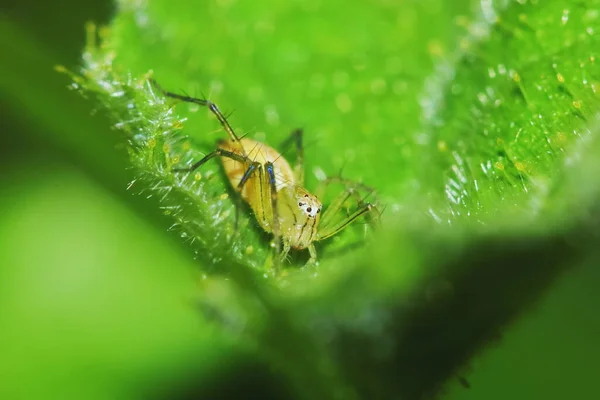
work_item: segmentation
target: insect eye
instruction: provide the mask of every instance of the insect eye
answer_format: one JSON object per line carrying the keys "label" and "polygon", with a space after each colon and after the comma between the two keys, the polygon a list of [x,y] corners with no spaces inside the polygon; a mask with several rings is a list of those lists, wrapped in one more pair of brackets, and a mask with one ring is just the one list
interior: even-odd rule
{"label": "insect eye", "polygon": [[318,208],[316,212],[319,213],[321,211],[320,207],[319,210]]}
{"label": "insect eye", "polygon": [[312,209],[311,207],[308,207],[306,211],[309,213],[313,210]]}
{"label": "insect eye", "polygon": [[304,197],[307,198],[309,197],[308,194],[305,194]]}
{"label": "insect eye", "polygon": [[299,201],[298,206],[302,207],[304,204],[305,203],[300,202]]}

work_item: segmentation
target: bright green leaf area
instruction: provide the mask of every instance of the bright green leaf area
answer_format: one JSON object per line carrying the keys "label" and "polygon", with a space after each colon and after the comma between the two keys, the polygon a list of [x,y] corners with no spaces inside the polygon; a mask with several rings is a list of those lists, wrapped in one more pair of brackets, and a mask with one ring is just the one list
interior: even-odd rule
{"label": "bright green leaf area", "polygon": [[[305,129],[305,164],[309,190],[316,187],[315,171],[360,181],[376,189],[381,203],[387,207],[383,220],[407,223],[425,218],[462,224],[515,218],[536,219],[547,207],[548,193],[559,178],[566,154],[576,141],[589,135],[587,120],[593,118],[598,102],[596,12],[591,1],[566,8],[563,2],[504,2],[480,8],[465,2],[404,2],[400,5],[376,2],[345,6],[343,2],[208,2],[202,5],[156,1],[145,3],[123,1],[112,25],[102,33],[101,50],[89,46],[83,74],[92,79],[81,83],[83,90],[97,90],[104,94],[103,101],[115,116],[115,125],[129,133],[133,159],[151,185],[152,192],[164,198],[165,212],[174,214],[177,226],[206,260],[215,261],[225,252],[242,263],[262,267],[268,252],[268,240],[252,219],[233,237],[234,203],[222,198],[229,187],[216,161],[189,176],[171,174],[170,167],[192,163],[214,149],[216,140],[226,137],[215,120],[200,106],[166,100],[144,80],[151,75],[169,91],[209,97],[226,112],[235,111],[228,120],[238,133],[276,146],[297,126]],[[336,241],[344,244],[357,237],[347,233]],[[323,247],[323,259],[339,246]],[[284,153],[292,162],[294,153]]]}
{"label": "bright green leaf area", "polygon": [[[33,230],[49,237],[42,260],[18,251],[1,254],[7,264],[30,266],[61,265],[60,272],[24,268],[3,273],[20,287],[40,285],[34,298],[21,299],[7,288],[1,291],[14,306],[1,317],[15,326],[30,326],[32,344],[38,330],[61,337],[63,329],[83,329],[86,342],[77,342],[75,334],[55,348],[7,348],[13,360],[27,361],[41,350],[60,355],[67,344],[77,349],[48,376],[48,385],[69,389],[72,396],[93,398],[94,387],[56,384],[71,366],[97,366],[119,364],[121,384],[111,398],[128,398],[160,371],[193,368],[206,378],[222,359],[250,349],[263,358],[298,398],[416,398],[435,393],[547,287],[565,266],[574,266],[590,253],[590,235],[599,229],[591,205],[599,195],[598,131],[600,1],[533,1],[289,1],[122,1],[109,27],[89,27],[82,67],[73,74],[73,87],[107,112],[133,167],[130,191],[155,199],[172,223],[171,229],[195,255],[194,260],[155,231],[147,232],[143,220],[67,168],[48,177],[45,185],[21,185],[29,200],[18,206],[3,233],[18,248]],[[170,91],[209,99],[218,104],[237,133],[277,147],[294,128],[304,128],[307,189],[316,191],[321,176],[342,176],[372,187],[382,208],[381,229],[373,232],[362,220],[317,247],[320,265],[302,268],[306,252],[295,252],[280,274],[273,274],[270,241],[247,207],[242,207],[240,226],[236,231],[234,194],[217,160],[188,175],[171,170],[195,162],[211,151],[226,135],[208,109],[166,98],[147,81],[150,76]],[[35,111],[43,89],[17,91],[19,81],[1,83]],[[77,147],[77,128],[63,125],[66,146]],[[103,250],[86,241],[85,227],[94,225]],[[118,334],[88,329],[103,314],[101,328],[126,326]],[[51,236],[51,227],[64,219],[68,240]],[[52,106],[35,113],[39,120],[52,125]],[[323,199],[325,207],[343,187],[332,186]],[[46,303],[49,308],[42,319],[32,317]],[[79,126],[95,133],[100,130],[84,120]],[[68,253],[90,269],[69,264]],[[60,318],[84,325],[62,327]],[[106,153],[83,147],[93,158]],[[41,202],[45,199],[59,199],[53,208]],[[130,370],[135,371],[136,382],[126,382]],[[80,299],[73,309],[64,299]],[[23,329],[2,332],[17,337]],[[282,154],[293,163],[293,150]],[[357,208],[348,200],[346,212]]]}

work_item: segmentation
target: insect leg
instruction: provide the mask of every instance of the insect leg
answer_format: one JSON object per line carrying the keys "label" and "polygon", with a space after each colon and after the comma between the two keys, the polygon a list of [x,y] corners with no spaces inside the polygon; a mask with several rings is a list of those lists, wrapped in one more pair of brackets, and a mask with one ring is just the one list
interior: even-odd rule
{"label": "insect leg", "polygon": [[374,192],[373,188],[362,183],[349,179],[344,178],[340,176],[333,176],[329,177],[321,181],[327,184],[335,183],[339,183],[344,185],[347,187],[352,187],[370,192]]}
{"label": "insect leg", "polygon": [[[369,214],[373,210],[377,211],[376,206],[370,203],[365,203],[363,197],[362,199],[355,188],[356,187],[347,187],[331,204],[325,211],[322,216],[320,222],[316,240],[323,240],[336,234],[347,226],[360,216],[367,213]],[[352,195],[356,200],[357,198],[358,209],[350,215],[335,224],[333,217],[342,209],[343,205]]]}
{"label": "insect leg", "polygon": [[[240,194],[242,191],[244,186],[247,182],[256,172],[256,171],[260,169],[261,164],[257,162],[252,162],[247,169],[237,185],[236,190]],[[239,219],[239,214],[241,207],[241,197],[236,195],[235,200],[236,204],[235,221],[234,228],[237,232]]]}
{"label": "insect leg", "polygon": [[237,136],[225,117],[219,109],[217,105],[209,100],[197,98],[192,97],[178,94],[164,90],[154,79],[149,80],[164,96],[172,98],[179,100],[196,104],[207,107],[216,117],[229,136],[231,140],[239,145],[239,148],[243,149],[240,142],[240,138]]}
{"label": "insect leg", "polygon": [[[191,172],[198,168],[211,159],[217,156],[226,157],[238,162],[245,164],[250,164],[239,183],[235,191],[241,192],[245,183],[260,164],[251,160],[245,156],[219,148],[216,149],[216,150],[208,154],[200,160],[193,164],[187,168],[174,168],[172,172]],[[239,197],[235,196],[234,200],[235,204],[235,218],[234,229],[237,231],[239,219],[239,212],[241,208],[241,202]]]}
{"label": "insect leg", "polygon": [[317,264],[317,254],[316,249],[313,243],[312,242],[308,248],[310,256],[309,261],[308,259],[307,265],[313,264]]}
{"label": "insect leg", "polygon": [[294,168],[294,174],[296,181],[297,185],[304,186],[304,161],[303,138],[303,129],[295,129],[289,136],[289,137],[282,142],[279,148],[284,152],[287,147],[293,142],[296,148],[296,162]]}
{"label": "insect leg", "polygon": [[[322,198],[327,187],[332,184],[336,183],[344,185],[346,188],[339,197],[335,199],[325,212],[321,219],[320,226],[326,226],[329,221],[342,206],[345,201],[351,196],[354,197],[357,207],[360,208],[366,204],[365,199],[375,193],[374,189],[362,183],[336,176],[337,177],[329,177],[321,181],[315,192],[315,195]],[[379,225],[378,217],[380,213],[378,211],[377,216],[369,217],[367,221],[371,227],[375,227]],[[365,197],[361,196],[361,191],[366,192]],[[378,204],[377,199],[373,203]],[[335,211],[329,211],[333,209]]]}
{"label": "insect leg", "polygon": [[[268,186],[269,190],[272,213],[272,226],[274,237],[275,248],[277,256],[275,265],[277,269],[281,260],[281,242],[279,220],[277,205],[277,193],[276,182],[273,164],[272,162],[265,163],[265,168],[269,185]],[[266,198],[265,201],[269,201]]]}
{"label": "insect leg", "polygon": [[284,243],[283,249],[279,257],[281,261],[284,261],[286,258],[291,248],[290,244]]}
{"label": "insect leg", "polygon": [[366,203],[356,211],[341,221],[337,223],[330,225],[324,225],[321,231],[318,232],[316,240],[318,241],[323,240],[332,236],[336,234],[342,230],[354,221],[363,214],[368,213],[376,209],[375,205],[370,203]]}
{"label": "insect leg", "polygon": [[217,156],[221,156],[226,157],[239,162],[252,165],[253,161],[247,157],[230,151],[218,148],[210,153],[209,153],[200,160],[196,162],[189,167],[185,168],[175,168],[171,170],[174,172],[191,172],[195,170],[204,164],[211,159]]}
{"label": "insect leg", "polygon": [[314,193],[317,197],[321,198],[324,197],[324,193],[328,187],[332,184],[341,184],[347,188],[351,188],[355,189],[353,196],[357,197],[357,199],[362,199],[359,194],[359,190],[365,191],[369,194],[374,193],[375,189],[372,188],[359,182],[344,178],[340,176],[331,176],[333,177],[328,177],[320,181],[318,186]]}

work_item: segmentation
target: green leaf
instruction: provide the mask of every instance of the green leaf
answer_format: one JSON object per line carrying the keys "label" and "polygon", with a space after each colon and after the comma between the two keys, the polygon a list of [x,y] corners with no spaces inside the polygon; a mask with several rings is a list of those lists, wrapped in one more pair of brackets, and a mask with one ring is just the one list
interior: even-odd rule
{"label": "green leaf", "polygon": [[[203,291],[203,307],[210,309],[219,325],[231,330],[230,322],[245,318],[260,321],[258,329],[242,328],[243,340],[255,344],[275,369],[282,372],[299,398],[419,397],[440,392],[441,385],[540,295],[564,269],[595,253],[592,244],[598,227],[593,206],[598,198],[597,123],[599,73],[596,69],[600,3],[590,0],[572,4],[566,1],[430,2],[397,2],[376,1],[351,4],[342,1],[238,2],[221,0],[208,2],[123,2],[110,26],[97,32],[90,26],[81,72],[73,76],[73,87],[87,95],[94,93],[120,130],[138,177],[132,187],[139,192],[156,197],[217,287],[223,283],[213,272],[226,273],[234,282],[228,292],[236,301],[218,301]],[[224,110],[237,110],[229,119],[236,132],[273,145],[283,140],[294,127],[305,128],[308,188],[314,188],[321,171],[334,176],[343,168],[343,175],[374,187],[386,209],[377,241],[349,251],[351,244],[365,242],[359,225],[320,247],[320,267],[297,269],[298,259],[274,280],[260,278],[268,272],[269,239],[247,211],[239,231],[233,228],[235,205],[225,194],[233,195],[217,162],[189,176],[173,174],[173,166],[193,162],[212,150],[224,134],[206,110],[167,100],[147,82],[150,75],[170,91],[208,96]],[[234,304],[252,304],[240,311]]]}
{"label": "green leaf", "polygon": [[[293,128],[305,127],[308,186],[315,186],[316,180],[311,172],[318,168],[331,176],[343,169],[345,176],[377,188],[384,202],[394,210],[412,205],[400,200],[417,180],[415,167],[421,157],[412,137],[418,126],[420,85],[433,68],[431,59],[427,69],[423,65],[428,47],[419,48],[416,44],[431,43],[443,45],[442,39],[461,29],[452,23],[451,16],[467,6],[449,9],[424,5],[407,5],[396,11],[367,5],[353,9],[361,18],[345,18],[325,23],[319,15],[334,15],[341,3],[288,4],[273,8],[267,2],[234,6],[227,3],[208,3],[204,11],[185,16],[166,3],[154,2],[139,6],[125,2],[110,28],[102,31],[102,49],[91,42],[86,51],[83,76],[91,79],[78,82],[84,89],[103,93],[102,100],[115,115],[116,126],[125,128],[129,138],[135,137],[133,159],[161,198],[167,190],[176,192],[174,196],[165,196],[166,206],[187,235],[197,242],[197,251],[204,257],[222,257],[225,242],[228,253],[241,262],[257,266],[264,264],[266,241],[251,218],[240,237],[232,239],[233,203],[220,201],[228,185],[220,179],[199,179],[175,176],[168,171],[177,162],[192,162],[213,149],[215,141],[223,137],[216,123],[207,118],[208,111],[182,104],[173,106],[146,83],[148,71],[166,89],[200,95],[204,91],[225,110],[236,109],[229,121],[239,133],[272,144],[282,141]],[[432,30],[418,22],[423,18],[441,18],[447,16],[451,19]],[[220,171],[218,165],[208,165],[196,177],[211,177]],[[368,37],[363,26],[370,23],[379,28]],[[400,38],[384,46],[377,44],[382,37]],[[405,30],[408,23],[414,27],[414,32]]]}

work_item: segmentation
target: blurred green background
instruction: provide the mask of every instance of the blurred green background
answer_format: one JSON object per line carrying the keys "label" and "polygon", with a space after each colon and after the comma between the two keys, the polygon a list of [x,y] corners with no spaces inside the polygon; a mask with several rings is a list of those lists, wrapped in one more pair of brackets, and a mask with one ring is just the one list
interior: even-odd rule
{"label": "blurred green background", "polygon": [[[533,133],[524,145],[507,145],[498,156],[498,139],[461,139],[477,126],[505,132],[511,119],[520,122],[545,107],[549,91],[541,91],[538,110],[532,83],[524,82],[506,118],[469,120],[471,101],[489,82],[474,73],[480,61],[446,59],[462,26],[460,15],[469,14],[475,3],[404,2],[398,17],[395,1],[379,1],[323,4],[319,2],[242,5],[228,0],[199,5],[182,3],[169,8],[157,1],[151,14],[159,28],[147,28],[135,2],[122,2],[113,45],[118,49],[138,44],[138,52],[119,52],[116,61],[137,76],[153,68],[155,77],[174,90],[208,91],[235,112],[236,123],[260,138],[266,120],[277,142],[291,129],[306,124],[314,139],[307,138],[307,163],[374,183],[389,206],[391,225],[417,209],[434,210],[437,218],[466,226],[482,222],[503,225],[498,215],[539,215],[553,221],[525,234],[541,236],[564,221],[566,240],[576,244],[577,256],[565,254],[567,269],[550,267],[544,282],[560,277],[546,292],[533,275],[518,276],[518,268],[507,268],[521,284],[497,299],[501,303],[514,297],[516,303],[498,329],[484,330],[442,376],[451,379],[439,396],[451,399],[534,399],[593,398],[600,393],[594,379],[600,369],[600,325],[596,308],[600,278],[594,253],[597,212],[584,213],[583,224],[572,228],[562,206],[572,206],[576,215],[595,202],[594,177],[561,183],[562,190],[547,183],[557,176],[565,151],[575,159],[587,156],[576,139],[549,135],[553,150],[540,149]],[[348,259],[333,260],[331,269],[342,275],[308,290],[307,300],[290,289],[293,300],[272,301],[279,295],[264,295],[273,309],[258,304],[262,289],[208,276],[190,248],[169,228],[173,220],[159,212],[158,196],[135,196],[125,188],[137,175],[122,147],[122,133],[111,128],[117,121],[93,100],[87,101],[66,88],[70,78],[53,70],[57,63],[76,71],[85,42],[85,21],[108,24],[116,11],[109,1],[53,3],[3,2],[1,23],[2,158],[0,199],[0,399],[238,398],[252,392],[264,398],[305,398],[311,393],[332,395],[338,388],[373,379],[360,355],[314,358],[321,345],[348,349],[334,340],[293,337],[298,321],[325,326],[330,313],[349,325],[355,320],[351,294],[356,293],[356,303],[372,301],[383,311],[404,287],[390,284],[379,298],[369,297],[370,289],[354,292],[356,276],[338,272]],[[597,132],[595,97],[573,83],[574,93],[558,88],[547,104],[558,107],[584,97],[583,118],[553,114],[547,129]],[[373,264],[406,265],[407,288],[421,275],[419,251],[431,251],[427,243],[413,245],[394,229]],[[428,108],[412,95],[428,76],[459,82],[450,91],[460,99],[433,105],[437,120],[420,125],[419,118],[405,118]],[[580,61],[577,47],[597,43],[594,29],[588,42],[576,40],[556,55],[546,53],[552,42],[541,40],[543,67],[557,75],[552,62],[562,63],[568,83]],[[490,160],[507,164],[505,177],[493,176],[478,196],[471,196],[473,182],[488,182],[476,172],[461,181],[460,157],[475,166],[491,152]],[[515,22],[524,20],[516,12],[505,33],[485,43],[493,49],[520,45]],[[448,198],[427,192],[419,186],[443,186],[455,182],[458,201],[449,207],[438,206]],[[417,147],[406,133],[426,128],[436,131],[434,140]],[[399,381],[420,380],[421,366],[398,368]],[[181,107],[176,110],[189,118],[190,130],[206,129],[201,116]],[[598,13],[597,2],[585,2],[570,11],[584,20],[591,10]],[[562,18],[567,3],[555,2],[539,14]],[[440,71],[448,61],[469,64],[452,77]],[[482,58],[491,65],[507,55],[481,48]],[[428,24],[419,19],[424,9],[449,24]],[[507,160],[528,149],[535,153],[521,166]],[[300,386],[312,379],[311,366],[319,361],[317,389]],[[393,305],[387,318],[403,324],[406,312]],[[458,251],[458,265],[471,265],[469,245]],[[244,239],[258,249],[264,244],[259,234],[251,233]],[[409,399],[413,391],[386,392],[378,396]],[[582,68],[583,77],[593,84],[599,76],[593,68]],[[385,286],[387,274],[375,272],[371,287]],[[358,330],[378,326],[378,318],[357,322]],[[499,99],[516,88],[491,85]],[[501,202],[495,197],[497,181],[508,187]],[[545,241],[532,255],[554,254]],[[457,383],[456,372],[470,381],[470,390]],[[349,63],[358,74],[347,75],[339,64]],[[270,21],[281,23],[278,35],[264,36],[274,29]],[[322,6],[323,19],[305,16]],[[574,205],[563,199],[561,190],[574,194]],[[264,108],[266,103],[276,109],[278,123]],[[522,76],[534,76],[525,58]],[[215,135],[197,145],[206,152]],[[462,230],[448,233],[462,244]],[[533,298],[520,302],[530,284]],[[549,201],[538,193],[546,190],[556,195]],[[446,145],[459,149],[447,156],[442,152]],[[464,324],[464,336],[478,329]],[[215,316],[202,307],[220,307]],[[471,147],[487,148],[474,156]],[[502,250],[507,253],[518,247],[508,244]],[[463,369],[465,355],[475,354]],[[128,29],[132,18],[140,30]],[[418,38],[426,27],[430,38]],[[352,392],[341,392],[338,397],[349,398]],[[297,26],[306,31],[298,38]]]}

